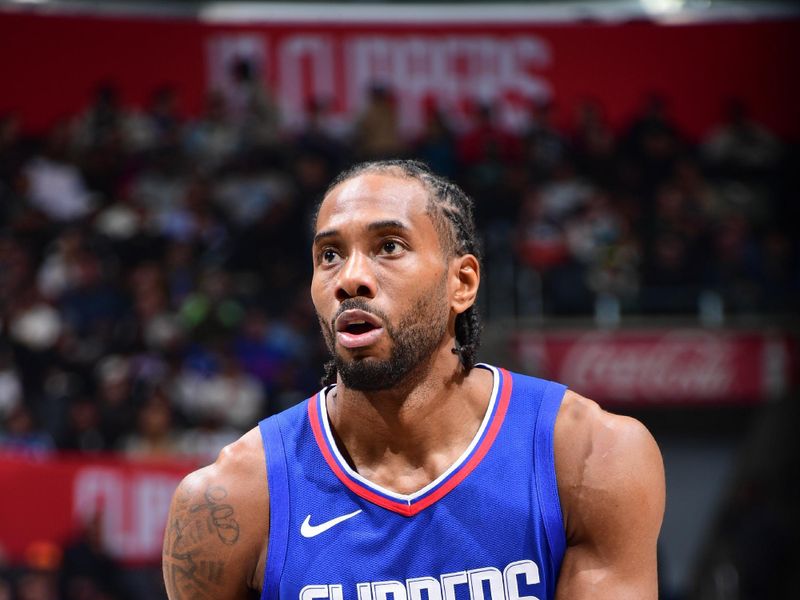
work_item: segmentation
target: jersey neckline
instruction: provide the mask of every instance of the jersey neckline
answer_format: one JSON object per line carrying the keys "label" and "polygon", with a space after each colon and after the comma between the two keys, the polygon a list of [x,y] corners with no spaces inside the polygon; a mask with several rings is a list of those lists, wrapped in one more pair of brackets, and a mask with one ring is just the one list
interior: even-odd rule
{"label": "jersey neckline", "polygon": [[308,415],[315,440],[326,462],[338,479],[349,489],[361,497],[379,506],[405,516],[413,516],[439,500],[453,489],[474,470],[489,450],[498,433],[506,414],[511,394],[512,378],[506,370],[483,364],[475,365],[490,370],[493,375],[493,386],[489,404],[479,429],[462,455],[441,475],[421,489],[411,494],[401,494],[387,489],[370,481],[354,471],[340,453],[332,435],[326,407],[326,394],[331,388],[324,389],[308,400]]}

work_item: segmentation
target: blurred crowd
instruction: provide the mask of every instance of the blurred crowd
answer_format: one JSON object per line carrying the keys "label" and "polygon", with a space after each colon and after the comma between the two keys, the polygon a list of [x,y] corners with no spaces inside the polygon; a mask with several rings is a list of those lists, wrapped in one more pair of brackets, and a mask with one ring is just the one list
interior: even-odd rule
{"label": "blurred crowd", "polygon": [[[13,115],[0,116],[0,447],[26,453],[119,451],[133,457],[187,456],[203,464],[261,418],[294,404],[316,389],[326,355],[308,293],[311,214],[334,174],[355,161],[414,156],[463,186],[476,200],[478,222],[485,241],[488,281],[497,286],[492,270],[511,263],[515,272],[533,276],[504,282],[526,295],[525,282],[536,281],[542,315],[590,315],[601,298],[613,300],[623,312],[634,314],[686,314],[709,309],[727,313],[788,313],[800,306],[800,253],[792,225],[797,223],[796,182],[797,150],[748,117],[747,107],[733,99],[725,108],[725,118],[700,141],[689,141],[670,118],[668,105],[657,95],[644,99],[639,114],[620,132],[610,128],[599,105],[587,99],[574,115],[559,115],[557,105],[533,105],[524,132],[500,128],[492,105],[475,103],[471,127],[457,130],[432,103],[423,134],[410,138],[399,128],[391,90],[374,85],[362,113],[350,122],[338,120],[324,98],[309,102],[305,127],[286,131],[269,96],[245,63],[236,66],[234,91],[210,93],[201,116],[183,119],[178,90],[168,86],[157,90],[146,108],[123,106],[113,85],[101,85],[85,110],[54,125],[44,136],[27,136]],[[17,586],[17,599],[61,598],[123,598],[110,566],[97,568],[92,532],[62,560],[76,562],[77,583],[61,581],[47,570],[53,549],[32,549],[32,579]],[[110,577],[82,596],[81,560]],[[0,599],[12,597],[10,588],[0,578]]]}
{"label": "blurred crowd", "polygon": [[200,117],[183,119],[176,88],[161,87],[143,110],[123,106],[113,85],[102,85],[83,112],[56,124],[43,136],[24,135],[12,114],[0,118],[0,444],[29,452],[118,450],[133,456],[188,455],[205,462],[263,416],[294,404],[315,389],[326,354],[308,295],[310,216],[333,175],[355,161],[393,157],[417,157],[463,186],[475,199],[480,229],[486,240],[488,280],[494,266],[512,260],[517,271],[533,273],[539,283],[543,315],[591,315],[599,298],[613,298],[625,313],[692,314],[706,302],[727,313],[792,312],[798,305],[800,273],[791,167],[797,151],[748,117],[745,105],[730,100],[725,118],[698,143],[686,140],[659,96],[644,98],[640,112],[624,131],[614,131],[605,121],[602,107],[587,100],[574,115],[557,115],[557,105],[532,105],[526,130],[512,133],[499,126],[491,104],[475,104],[471,128],[456,130],[432,103],[424,132],[411,140],[399,129],[391,90],[374,85],[362,113],[349,124],[335,119],[326,100],[310,101],[304,128],[287,132],[267,92],[244,64],[236,66],[236,93],[211,93]]}
{"label": "blurred crowd", "polygon": [[130,600],[167,598],[159,581],[160,569],[123,567],[108,551],[102,533],[102,515],[98,513],[87,520],[83,527],[73,538],[61,546],[50,541],[37,541],[29,544],[22,563],[10,568],[0,564],[0,600]]}

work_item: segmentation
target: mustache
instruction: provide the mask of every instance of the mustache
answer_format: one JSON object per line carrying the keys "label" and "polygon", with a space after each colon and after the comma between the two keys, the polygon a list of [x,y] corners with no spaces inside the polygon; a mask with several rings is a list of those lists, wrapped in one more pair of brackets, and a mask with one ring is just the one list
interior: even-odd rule
{"label": "mustache", "polygon": [[360,310],[377,317],[382,321],[385,327],[389,328],[389,321],[387,316],[380,310],[370,306],[368,302],[361,298],[350,298],[343,301],[330,323],[331,329],[333,332],[335,329],[335,322],[342,313],[348,310]]}

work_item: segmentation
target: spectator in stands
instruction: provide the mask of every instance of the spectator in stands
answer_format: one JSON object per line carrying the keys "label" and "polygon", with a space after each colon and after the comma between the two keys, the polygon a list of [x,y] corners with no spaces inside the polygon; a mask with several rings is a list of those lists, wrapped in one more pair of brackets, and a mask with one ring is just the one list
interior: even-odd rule
{"label": "spectator in stands", "polygon": [[13,600],[12,591],[12,586],[10,581],[4,574],[0,573],[0,600]]}
{"label": "spectator in stands", "polygon": [[9,349],[0,345],[0,423],[2,423],[9,414],[19,406],[22,401],[23,395],[22,383],[13,360],[13,357]]}
{"label": "spectator in stands", "polygon": [[226,88],[231,117],[240,126],[240,142],[242,151],[259,153],[263,155],[276,151],[279,140],[279,114],[258,72],[258,66],[254,61],[240,57],[233,61],[230,68],[232,85]]}
{"label": "spectator in stands", "polygon": [[34,288],[28,288],[19,292],[11,301],[7,309],[8,338],[13,345],[16,360],[27,396],[35,397],[40,390],[46,368],[52,363],[57,352],[57,346],[61,341],[64,328],[64,320],[62,315],[55,307],[43,300]]}
{"label": "spectator in stands", "polygon": [[122,440],[120,447],[125,454],[133,458],[166,458],[180,453],[179,437],[176,433],[172,407],[169,399],[162,389],[157,387],[151,389],[139,409],[135,421],[135,430]]}
{"label": "spectator in stands", "polygon": [[199,275],[198,288],[193,294],[189,295],[180,307],[179,314],[182,322],[196,340],[203,342],[214,342],[225,338],[236,330],[244,317],[245,312],[241,302],[235,296],[232,279],[229,273],[217,267],[210,267]]}
{"label": "spectator in stands", "polygon": [[144,207],[135,201],[128,186],[119,186],[116,192],[106,204],[98,211],[93,220],[93,231],[103,242],[109,246],[112,253],[122,263],[128,265],[141,258],[141,252],[147,245],[149,234],[147,230],[148,220],[148,214]]}
{"label": "spectator in stands", "polygon": [[647,262],[643,278],[642,307],[646,312],[666,314],[690,313],[696,309],[698,293],[697,265],[692,260],[688,242],[680,233],[673,231],[664,231],[655,236],[650,253],[646,258]]}
{"label": "spectator in stands", "polygon": [[131,297],[133,308],[133,318],[129,324],[133,331],[133,337],[139,346],[155,350],[164,351],[181,343],[183,332],[181,324],[176,311],[172,307],[177,303],[171,303],[166,286],[165,275],[161,266],[153,262],[142,262],[131,271],[128,281],[129,287],[128,292]]}
{"label": "spectator in stands", "polygon": [[213,196],[211,184],[206,178],[196,177],[191,179],[183,194],[176,203],[161,212],[155,224],[157,232],[166,239],[202,243],[209,252],[224,253],[227,240],[227,230],[222,215],[212,202]]}
{"label": "spectator in stands", "polygon": [[[342,126],[331,113],[331,102],[324,98],[315,98],[308,102],[308,118],[303,128],[293,138],[294,151],[290,165],[295,192],[294,196],[302,207],[302,213],[306,218],[310,218],[310,212],[315,205],[318,198],[322,196],[333,176],[342,170],[351,160],[352,149],[348,143],[349,131],[344,131]],[[282,199],[291,201],[291,195],[283,192]]]}
{"label": "spectator in stands", "polygon": [[246,372],[260,381],[265,390],[276,381],[279,375],[287,366],[287,357],[281,347],[270,343],[269,332],[271,324],[269,317],[265,311],[259,307],[250,307],[246,314],[233,346],[233,352],[238,362]]}
{"label": "spectator in stands", "polygon": [[523,204],[516,231],[518,251],[523,262],[532,268],[540,275],[546,303],[546,311],[558,314],[574,314],[591,310],[591,300],[588,289],[586,267],[575,259],[567,234],[568,218],[573,216],[579,205],[574,206],[570,211],[563,211],[561,206],[539,192],[529,191]]}
{"label": "spectator in stands", "polygon": [[524,198],[519,215],[516,233],[517,241],[517,251],[522,261],[540,273],[546,273],[551,269],[566,262],[569,253],[563,223],[546,210],[541,194],[536,189],[530,189]]}
{"label": "spectator in stands", "polygon": [[554,170],[566,160],[568,149],[566,138],[558,129],[554,121],[555,108],[553,102],[532,102],[530,106],[531,116],[527,130],[523,134],[522,144],[526,167],[535,181],[545,180],[551,176]]}
{"label": "spectator in stands", "polygon": [[119,93],[115,85],[110,82],[102,82],[95,90],[93,101],[85,111],[78,118],[73,126],[74,144],[83,151],[90,148],[105,148],[115,143],[118,138],[123,134],[126,116],[119,99]]}
{"label": "spectator in stands", "polygon": [[39,290],[46,299],[53,301],[57,301],[68,291],[73,289],[77,286],[80,256],[85,253],[85,237],[80,227],[68,227],[45,250],[45,256],[37,275],[37,284]]}
{"label": "spectator in stands", "polygon": [[675,161],[683,150],[683,139],[677,127],[668,114],[667,100],[662,96],[653,92],[646,100],[640,112],[634,119],[623,136],[621,150],[638,171],[642,193],[647,194],[667,179],[671,174]]}
{"label": "spectator in stands", "polygon": [[498,221],[502,223],[501,227],[511,222],[518,209],[519,198],[509,189],[513,179],[510,175],[514,169],[521,166],[522,150],[519,138],[515,135],[502,129],[496,122],[493,105],[487,102],[480,102],[475,105],[473,115],[473,123],[470,129],[460,137],[457,145],[460,168],[459,174],[463,176],[467,192],[475,199],[476,219],[486,226],[496,226]]}
{"label": "spectator in stands", "polygon": [[261,281],[270,281],[269,292],[261,295],[260,299],[268,309],[276,314],[294,299],[296,290],[302,287],[307,275],[303,260],[310,246],[310,231],[307,225],[313,205],[313,198],[297,198],[293,193],[278,198],[259,220],[240,230],[228,264],[233,268],[246,273],[257,274],[259,278],[251,280],[259,286]]}
{"label": "spectator in stands", "polygon": [[9,316],[8,312],[15,303],[15,299],[21,295],[28,292],[36,265],[34,255],[18,237],[0,231],[0,317],[5,321]]}
{"label": "spectator in stands", "polygon": [[414,153],[421,160],[430,166],[434,172],[448,178],[454,178],[457,173],[457,161],[458,157],[456,143],[456,137],[441,109],[432,100],[427,103],[426,112],[425,128],[422,135],[415,145]]}
{"label": "spectator in stands", "polygon": [[89,452],[97,452],[110,449],[106,444],[106,437],[101,428],[100,412],[97,402],[93,397],[87,394],[83,394],[70,399],[66,427],[58,443],[59,449],[72,451]]}
{"label": "spectator in stands", "polygon": [[723,201],[715,188],[702,172],[698,163],[690,158],[685,157],[678,160],[675,166],[674,174],[670,182],[685,199],[688,209],[697,214],[700,219],[708,221],[721,217],[730,212],[730,207],[723,205]]}
{"label": "spectator in stands", "polygon": [[[291,201],[291,182],[287,174],[281,170],[266,166],[259,159],[238,160],[235,165],[221,173],[209,190],[213,201],[213,209],[218,221],[228,222],[235,229],[246,229],[263,218],[267,218],[270,212],[274,210],[280,211],[280,205]],[[313,189],[301,189],[313,197]],[[296,160],[293,165],[294,171],[298,173],[298,164]],[[326,173],[323,161],[320,173]],[[323,178],[326,183],[327,179],[318,174],[317,178]],[[308,161],[315,161],[309,155]],[[309,168],[314,169],[314,162]],[[298,180],[304,184],[306,180]],[[303,166],[308,166],[304,160]]]}
{"label": "spectator in stands", "polygon": [[358,117],[355,124],[353,142],[356,155],[359,160],[376,160],[386,158],[404,156],[407,152],[406,144],[400,134],[393,94],[384,84],[374,83],[369,90],[367,105]]}
{"label": "spectator in stands", "polygon": [[37,571],[31,571],[25,573],[19,577],[17,584],[17,600],[60,600],[57,594],[56,587],[52,576],[48,573]]}
{"label": "spectator in stands", "polygon": [[235,357],[228,352],[224,352],[217,357],[218,371],[210,376],[193,379],[182,395],[182,407],[185,413],[199,419],[208,418],[222,423],[227,426],[244,431],[257,421],[264,412],[265,405],[264,390],[256,378],[243,371]]}
{"label": "spectator in stands", "polygon": [[95,200],[74,160],[69,153],[69,131],[66,123],[62,122],[53,128],[49,135],[44,151],[27,162],[23,169],[26,193],[29,203],[51,221],[66,222],[77,220],[87,216],[95,204]]}
{"label": "spectator in stands", "polygon": [[542,208],[546,215],[558,221],[563,222],[573,214],[584,207],[593,193],[593,186],[585,180],[581,179],[576,172],[573,164],[568,160],[564,160],[555,166],[550,180],[540,187],[540,196],[542,204]]}
{"label": "spectator in stands", "polygon": [[781,149],[778,140],[762,125],[752,120],[744,102],[739,99],[732,99],[727,102],[724,122],[711,132],[702,147],[705,156],[718,175],[735,179],[769,174],[777,165]]}
{"label": "spectator in stands", "polygon": [[761,303],[757,281],[760,267],[755,238],[749,222],[741,216],[733,216],[722,221],[714,228],[712,247],[713,257],[708,278],[714,287],[722,293],[725,304],[738,312],[755,312]]}
{"label": "spectator in stands", "polygon": [[171,393],[171,404],[181,409],[184,418],[189,427],[180,433],[177,443],[177,453],[195,459],[202,464],[213,462],[223,447],[235,441],[241,434],[241,430],[226,424],[226,419],[221,407],[215,403],[218,397],[208,398],[198,393],[206,382],[202,374],[190,369],[185,369],[174,378]]}
{"label": "spectator in stands", "polygon": [[629,237],[630,229],[623,216],[615,208],[608,193],[596,190],[588,197],[586,203],[566,222],[566,239],[570,253],[584,271],[584,288],[598,294],[603,294],[612,296],[629,306],[633,304],[639,288],[638,273],[638,249]]}
{"label": "spectator in stands", "polygon": [[239,128],[236,123],[231,119],[225,97],[221,92],[211,92],[207,97],[205,111],[200,120],[189,125],[185,139],[185,149],[191,159],[195,160],[198,167],[205,170],[218,168],[233,157],[240,145]]}
{"label": "spectator in stands", "polygon": [[475,106],[473,114],[473,124],[467,132],[459,139],[459,159],[465,168],[482,168],[491,163],[496,163],[498,167],[513,163],[521,159],[521,147],[519,139],[512,134],[502,129],[495,121],[494,108],[490,102],[478,102]]}
{"label": "spectator in stands", "polygon": [[107,448],[117,448],[122,439],[130,430],[135,420],[136,411],[130,362],[126,357],[119,355],[110,355],[100,360],[95,371],[95,386],[97,390],[96,394],[99,402],[100,428],[104,436],[104,443]]}
{"label": "spectator in stands", "polygon": [[307,108],[307,119],[304,126],[294,139],[294,143],[298,149],[300,154],[309,153],[323,157],[327,163],[330,171],[328,180],[347,162],[347,154],[349,150],[345,142],[349,132],[346,125],[332,113],[333,102],[330,98],[318,97],[309,100]]}
{"label": "spectator in stands", "polygon": [[575,164],[578,171],[583,177],[602,185],[608,185],[614,182],[616,166],[616,142],[614,134],[604,117],[602,108],[596,101],[588,100],[577,106],[575,123],[572,141],[572,151],[575,158]]}
{"label": "spectator in stands", "polygon": [[87,250],[77,254],[75,265],[74,286],[67,290],[58,300],[59,313],[64,316],[65,326],[70,333],[74,335],[78,350],[87,361],[93,361],[101,356],[103,349],[114,341],[118,324],[127,312],[128,306],[125,298],[108,271],[109,267],[102,263],[97,251],[91,252]]}
{"label": "spectator in stands", "polygon": [[[145,212],[145,225],[149,227],[154,226],[161,217],[162,213],[167,211],[176,205],[185,194],[188,186],[187,160],[193,157],[190,151],[187,156],[182,152],[174,152],[167,149],[160,149],[150,153],[148,160],[142,166],[132,177],[128,185],[128,189],[133,201],[142,207]],[[199,158],[198,167],[203,168],[202,158]]]}
{"label": "spectator in stands", "polygon": [[22,149],[19,120],[12,114],[0,115],[0,229],[5,228],[24,209],[21,196],[19,193],[21,168],[26,160]]}
{"label": "spectator in stands", "polygon": [[24,404],[17,404],[4,418],[0,430],[0,448],[10,451],[36,455],[51,452],[56,448],[51,436],[45,431],[38,427],[33,413],[29,407]]}
{"label": "spectator in stands", "polygon": [[84,525],[78,536],[65,547],[59,581],[60,599],[65,600],[128,600],[130,595],[125,585],[121,568],[105,548],[103,537],[103,514],[99,510],[85,520]]}
{"label": "spectator in stands", "polygon": [[141,150],[160,149],[168,149],[175,152],[180,148],[182,123],[178,110],[178,93],[175,87],[171,85],[163,85],[156,89],[153,93],[146,111],[136,116],[136,138],[134,142],[134,147]]}
{"label": "spectator in stands", "polygon": [[759,253],[759,261],[758,283],[762,301],[761,308],[772,313],[785,314],[790,313],[800,305],[800,245],[797,240],[793,240],[784,232],[776,228],[772,228],[765,232],[760,247],[755,250]]}

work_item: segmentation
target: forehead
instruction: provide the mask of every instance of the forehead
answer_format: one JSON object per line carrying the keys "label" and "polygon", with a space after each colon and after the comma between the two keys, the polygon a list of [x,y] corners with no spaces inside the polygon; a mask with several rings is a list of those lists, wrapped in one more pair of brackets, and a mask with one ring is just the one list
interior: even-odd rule
{"label": "forehead", "polygon": [[428,210],[429,191],[417,180],[390,173],[369,172],[351,178],[334,188],[325,198],[320,207],[315,227],[317,233],[324,231],[362,223],[366,225],[371,222],[392,220],[402,222],[406,227],[420,229],[434,229]]}

